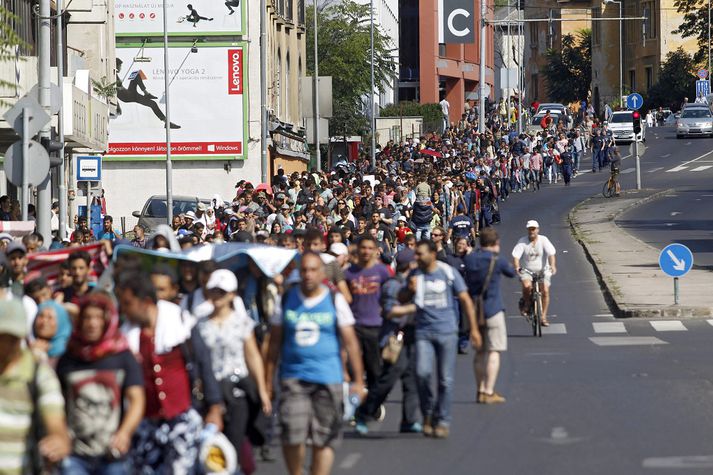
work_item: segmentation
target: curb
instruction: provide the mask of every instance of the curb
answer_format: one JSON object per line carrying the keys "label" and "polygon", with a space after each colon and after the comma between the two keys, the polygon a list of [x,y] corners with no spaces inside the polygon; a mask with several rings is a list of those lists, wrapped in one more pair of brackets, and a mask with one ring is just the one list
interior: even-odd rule
{"label": "curb", "polygon": [[[598,282],[602,291],[605,301],[615,318],[646,318],[650,319],[663,318],[700,318],[713,317],[713,307],[697,307],[672,305],[668,306],[626,306],[619,302],[608,281],[591,253],[587,243],[582,237],[582,233],[576,218],[578,212],[581,207],[594,199],[597,195],[579,202],[568,214],[568,220],[573,238],[581,245],[587,259],[592,266]],[[632,209],[658,199],[667,194],[676,191],[673,189],[665,189],[651,194],[634,202],[630,207],[621,210],[607,217],[613,222],[622,214]],[[647,246],[651,246],[642,242]]]}

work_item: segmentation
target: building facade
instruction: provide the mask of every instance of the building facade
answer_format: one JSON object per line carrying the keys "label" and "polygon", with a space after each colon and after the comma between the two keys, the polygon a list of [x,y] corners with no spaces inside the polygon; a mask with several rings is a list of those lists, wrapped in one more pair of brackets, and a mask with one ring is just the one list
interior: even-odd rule
{"label": "building facade", "polygon": [[[468,44],[439,44],[438,12],[439,0],[401,0],[399,8],[401,33],[399,41],[400,47],[399,96],[400,100],[413,100],[422,103],[438,103],[444,96],[450,104],[449,118],[451,122],[459,120],[465,109],[465,103],[476,99],[481,79],[491,90],[490,98],[493,99],[494,79],[494,34],[492,24],[487,27],[486,42],[486,57],[481,59],[478,41]],[[485,61],[486,69],[485,78],[480,78],[480,60]],[[480,24],[480,12],[475,8],[473,27]]]}
{"label": "building facade", "polygon": [[[495,100],[518,95],[520,90],[517,75],[523,62],[524,48],[524,41],[523,28],[516,22],[524,17],[524,11],[509,7],[497,7],[495,11],[496,24],[494,29],[495,77],[494,75],[495,91]],[[524,82],[524,78],[520,78],[520,82]]]}

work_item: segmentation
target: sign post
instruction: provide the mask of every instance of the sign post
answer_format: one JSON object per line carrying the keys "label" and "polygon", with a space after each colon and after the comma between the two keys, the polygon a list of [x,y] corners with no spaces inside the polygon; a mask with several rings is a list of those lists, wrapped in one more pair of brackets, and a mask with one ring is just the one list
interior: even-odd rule
{"label": "sign post", "polygon": [[661,252],[659,258],[659,264],[662,271],[669,276],[673,277],[674,281],[674,304],[679,305],[679,278],[688,273],[692,267],[693,263],[693,254],[687,246],[679,243],[674,243],[665,247]]}
{"label": "sign post", "polygon": [[[638,150],[638,133],[635,125],[634,132],[634,150],[636,174],[637,187],[638,191],[642,188],[641,179],[640,158]],[[643,105],[643,97],[637,93],[630,93],[625,100],[628,108],[634,111],[638,111]],[[639,114],[638,123],[641,124],[641,118]],[[636,115],[638,112],[634,112]],[[636,124],[637,120],[634,121]]]}

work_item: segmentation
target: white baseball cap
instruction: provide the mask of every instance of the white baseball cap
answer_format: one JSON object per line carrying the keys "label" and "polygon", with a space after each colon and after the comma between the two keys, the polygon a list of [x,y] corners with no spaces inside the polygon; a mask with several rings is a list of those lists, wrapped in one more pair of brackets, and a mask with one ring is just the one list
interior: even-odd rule
{"label": "white baseball cap", "polygon": [[216,289],[220,289],[226,292],[236,292],[238,288],[238,282],[234,273],[226,269],[218,269],[212,273],[206,286],[207,290]]}
{"label": "white baseball cap", "polygon": [[349,250],[347,246],[343,243],[339,242],[334,242],[336,243],[332,243],[329,249],[329,252],[334,255],[337,256],[345,255],[349,253]]}
{"label": "white baseball cap", "polygon": [[538,222],[535,220],[528,220],[526,224],[526,228],[538,228],[540,227]]}

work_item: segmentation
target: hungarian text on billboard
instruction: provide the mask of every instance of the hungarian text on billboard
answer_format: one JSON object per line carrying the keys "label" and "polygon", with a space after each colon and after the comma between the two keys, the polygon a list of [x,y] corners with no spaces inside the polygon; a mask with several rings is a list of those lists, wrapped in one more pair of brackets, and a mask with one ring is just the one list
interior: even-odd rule
{"label": "hungarian text on billboard", "polygon": [[[231,34],[236,35],[245,33],[245,23],[243,2],[247,0],[208,1],[202,0],[167,0],[167,30],[170,35],[210,35]],[[120,35],[163,35],[163,1],[137,0],[115,0],[115,34]]]}

